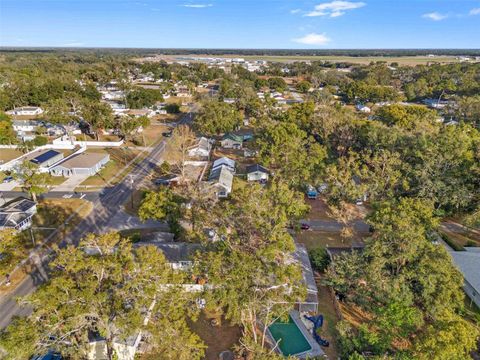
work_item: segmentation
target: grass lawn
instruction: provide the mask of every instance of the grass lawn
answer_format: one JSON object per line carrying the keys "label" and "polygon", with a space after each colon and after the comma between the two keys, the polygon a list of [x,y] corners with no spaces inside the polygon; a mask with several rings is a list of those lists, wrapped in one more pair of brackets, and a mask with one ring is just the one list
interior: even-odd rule
{"label": "grass lawn", "polygon": [[[167,131],[167,127],[163,125],[149,125],[149,126],[145,128],[143,132],[137,135],[136,138],[139,143],[137,143],[141,146],[150,146],[162,139],[162,133],[166,131]],[[129,141],[127,144],[130,146],[134,146],[136,145]],[[143,144],[143,139],[145,140],[145,144]]]}
{"label": "grass lawn", "polygon": [[78,212],[69,222],[70,227],[77,224],[90,213],[93,208],[93,204],[90,202],[82,199],[74,198],[69,199],[48,199],[42,200],[39,204],[37,213],[33,218],[33,227],[53,227],[55,228],[62,224],[68,217],[76,212]]}
{"label": "grass lawn", "polygon": [[62,176],[52,176],[50,182],[49,186],[56,186],[61,184],[66,181],[66,178]]}
{"label": "grass lawn", "polygon": [[[137,157],[136,156],[141,152],[135,148],[127,147],[119,147],[121,148],[95,149],[89,149],[88,152],[108,152],[110,155],[110,161],[96,174],[88,178],[79,186],[79,190],[82,190],[82,186],[88,186],[101,187],[110,184],[114,177],[123,172],[126,165]],[[113,183],[120,181],[122,177],[118,176]]]}
{"label": "grass lawn", "polygon": [[125,165],[115,160],[110,160],[98,173],[93,176],[91,176],[81,183],[79,187],[81,188],[82,185],[87,186],[95,186],[102,187],[109,184],[110,179],[111,179],[120,172]]}
{"label": "grass lawn", "polygon": [[0,152],[0,163],[5,163],[14,159],[24,154],[19,150],[17,149],[1,149]]}

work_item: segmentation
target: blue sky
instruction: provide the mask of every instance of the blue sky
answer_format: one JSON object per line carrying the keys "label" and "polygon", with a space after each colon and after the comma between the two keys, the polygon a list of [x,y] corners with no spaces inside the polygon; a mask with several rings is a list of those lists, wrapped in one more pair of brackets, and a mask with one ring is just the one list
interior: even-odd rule
{"label": "blue sky", "polygon": [[480,0],[366,0],[358,1],[234,0],[4,0],[0,0],[0,46],[32,46],[190,48],[405,48],[480,48]]}

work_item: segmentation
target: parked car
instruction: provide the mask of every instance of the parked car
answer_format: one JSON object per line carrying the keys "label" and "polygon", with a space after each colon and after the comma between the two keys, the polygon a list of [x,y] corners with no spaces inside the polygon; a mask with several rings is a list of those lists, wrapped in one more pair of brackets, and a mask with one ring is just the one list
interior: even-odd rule
{"label": "parked car", "polygon": [[164,176],[153,180],[153,183],[158,186],[161,185],[165,186],[169,186],[176,177],[175,175],[167,175],[169,176]]}
{"label": "parked car", "polygon": [[303,230],[308,230],[310,229],[310,225],[305,223],[301,223],[300,228]]}
{"label": "parked car", "polygon": [[11,176],[8,176],[3,179],[3,183],[8,183],[13,181],[15,179]]}

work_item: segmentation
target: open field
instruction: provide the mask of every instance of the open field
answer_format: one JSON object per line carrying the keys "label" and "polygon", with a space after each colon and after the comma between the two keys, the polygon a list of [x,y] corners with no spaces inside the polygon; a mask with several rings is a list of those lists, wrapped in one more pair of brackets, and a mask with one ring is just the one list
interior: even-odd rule
{"label": "open field", "polygon": [[[455,56],[436,56],[432,57],[426,56],[350,56],[316,55],[286,55],[284,56],[278,55],[204,55],[194,54],[196,55],[181,55],[182,58],[188,57],[197,58],[209,58],[213,57],[218,58],[242,58],[246,60],[262,60],[274,62],[282,62],[287,63],[291,62],[314,61],[325,61],[335,63],[343,62],[357,64],[364,64],[366,65],[372,62],[376,62],[397,63],[401,65],[407,65],[412,66],[425,64],[438,63],[442,64],[449,63],[458,63],[462,61]],[[163,59],[169,61],[174,61],[179,57],[174,55],[170,55],[166,56],[157,56],[158,59]]]}
{"label": "open field", "polygon": [[143,138],[145,141],[145,146],[151,146],[156,142],[162,138],[162,133],[166,131],[167,127],[163,125],[151,125],[147,127],[146,127],[142,133],[138,135],[137,136],[137,141],[139,140],[143,146]]}
{"label": "open field", "polygon": [[14,159],[22,155],[23,154],[20,150],[16,149],[6,149],[2,148],[1,150],[0,148],[0,163],[5,163]]}

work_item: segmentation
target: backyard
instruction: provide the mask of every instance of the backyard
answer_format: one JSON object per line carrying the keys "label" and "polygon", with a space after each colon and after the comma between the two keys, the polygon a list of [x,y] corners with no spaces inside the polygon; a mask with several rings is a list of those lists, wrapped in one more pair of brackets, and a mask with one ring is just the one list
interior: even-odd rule
{"label": "backyard", "polygon": [[228,350],[232,350],[233,346],[238,343],[241,336],[241,331],[240,327],[232,325],[219,315],[207,314],[203,311],[196,322],[189,321],[189,324],[192,331],[199,335],[202,340],[207,346],[205,360],[215,360],[219,359],[219,354],[223,351]]}

